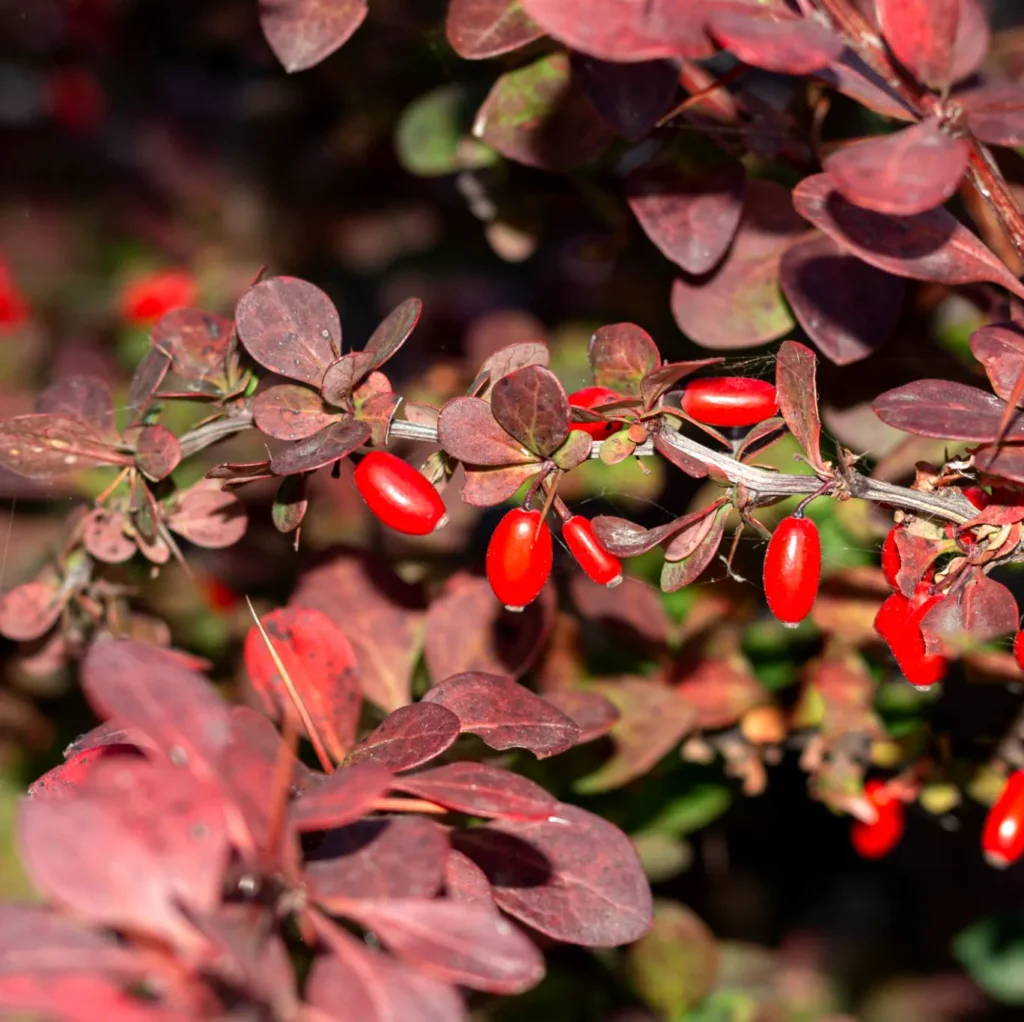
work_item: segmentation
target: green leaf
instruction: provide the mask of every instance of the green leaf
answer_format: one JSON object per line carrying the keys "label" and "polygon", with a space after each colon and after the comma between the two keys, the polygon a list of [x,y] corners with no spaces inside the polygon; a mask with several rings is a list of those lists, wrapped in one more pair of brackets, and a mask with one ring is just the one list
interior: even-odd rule
{"label": "green leaf", "polygon": [[441,176],[491,165],[498,161],[498,155],[472,138],[470,132],[477,97],[472,96],[468,90],[458,85],[446,85],[430,91],[414,100],[402,113],[395,132],[395,148],[400,163],[408,173],[424,177]]}
{"label": "green leaf", "polygon": [[1024,1006],[1024,914],[1018,912],[980,919],[959,934],[953,941],[953,953],[971,976],[991,997],[1003,1003]]}
{"label": "green leaf", "polygon": [[681,837],[704,828],[724,813],[731,805],[732,797],[728,788],[722,785],[699,784],[668,804],[657,816],[642,828],[641,833],[646,834],[655,833]]}

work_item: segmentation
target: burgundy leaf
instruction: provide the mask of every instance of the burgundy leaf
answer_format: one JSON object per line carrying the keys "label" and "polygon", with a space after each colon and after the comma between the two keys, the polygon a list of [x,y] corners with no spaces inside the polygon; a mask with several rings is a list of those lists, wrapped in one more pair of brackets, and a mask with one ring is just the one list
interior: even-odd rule
{"label": "burgundy leaf", "polygon": [[201,915],[212,911],[219,902],[229,847],[222,806],[214,788],[201,784],[188,773],[167,763],[120,757],[100,764],[86,786],[72,798],[36,798],[21,803],[19,832],[22,860],[37,889],[81,918],[166,939],[183,948],[197,948],[196,934],[181,909]]}
{"label": "burgundy leaf", "polygon": [[975,568],[956,590],[933,606],[920,622],[928,653],[941,653],[944,648],[962,649],[971,648],[1018,631],[1020,619],[1017,604],[1011,591],[1004,585],[985,575],[981,569]]}
{"label": "burgundy leaf", "polygon": [[41,392],[35,402],[35,412],[75,419],[87,423],[103,436],[109,438],[116,435],[111,391],[107,382],[99,377],[75,375],[63,378]]}
{"label": "burgundy leaf", "polygon": [[979,466],[989,473],[996,474],[1008,479],[1024,483],[1024,446],[1001,443],[998,447],[981,447],[975,453],[975,458]]}
{"label": "burgundy leaf", "polygon": [[781,415],[813,468],[822,472],[828,471],[820,450],[821,425],[819,415],[816,376],[816,358],[811,350],[796,341],[785,341],[780,347],[776,360],[776,385]]}
{"label": "burgundy leaf", "polygon": [[218,389],[226,385],[227,360],[231,350],[233,323],[224,317],[207,311],[193,308],[176,308],[164,314],[153,327],[151,336],[154,345],[171,355],[171,372],[182,379],[205,385],[214,384]]}
{"label": "burgundy leaf", "polygon": [[875,8],[886,42],[899,60],[921,81],[938,89],[946,89],[951,79],[954,45],[956,38],[962,0],[875,0]]}
{"label": "burgundy leaf", "polygon": [[964,139],[955,137],[943,129],[937,117],[896,132],[839,149],[825,160],[824,169],[842,195],[856,205],[882,213],[897,215],[915,215],[941,205],[955,193],[968,163],[969,147]]}
{"label": "burgundy leaf", "polygon": [[110,759],[123,756],[134,757],[139,756],[139,750],[133,745],[109,744],[90,749],[68,756],[65,761],[35,780],[27,789],[26,796],[30,798],[42,796],[54,798],[66,797],[77,792],[90,776],[99,764]]}
{"label": "burgundy leaf", "polygon": [[694,171],[672,164],[655,165],[634,170],[625,179],[626,192],[630,207],[644,231],[665,256],[691,274],[702,274],[711,271],[726,253],[740,223],[746,190],[746,175],[742,164],[735,160],[723,160],[710,167]]}
{"label": "burgundy leaf", "polygon": [[145,426],[139,433],[135,446],[135,458],[137,466],[147,478],[156,482],[168,477],[180,463],[182,456],[181,448],[177,438],[171,431],[160,425]]}
{"label": "burgundy leaf", "polygon": [[565,441],[551,454],[551,459],[557,467],[567,472],[586,462],[590,458],[593,447],[593,438],[581,430],[571,430]]}
{"label": "burgundy leaf", "polygon": [[940,552],[926,536],[917,535],[909,529],[900,529],[896,531],[895,540],[900,562],[900,567],[896,577],[898,589],[909,598],[913,593],[927,571]]}
{"label": "burgundy leaf", "polygon": [[448,401],[441,409],[437,425],[439,442],[446,453],[460,461],[479,466],[498,466],[519,465],[536,462],[536,457],[517,441],[498,424],[487,401],[474,397],[457,397]]}
{"label": "burgundy leaf", "polygon": [[600,155],[612,140],[612,136],[576,81],[571,76],[568,54],[555,52],[502,75],[495,84],[477,113],[473,131],[475,137],[507,158],[526,165],[554,172],[564,172],[590,162]]}
{"label": "burgundy leaf", "polygon": [[581,735],[577,745],[598,739],[610,731],[620,716],[620,712],[614,704],[598,691],[586,689],[566,689],[546,693],[544,698],[564,713],[580,727]]}
{"label": "burgundy leaf", "polygon": [[421,816],[396,816],[365,819],[331,831],[315,852],[315,858],[306,864],[306,874],[313,897],[328,908],[333,908],[332,903],[360,899],[432,898],[440,889],[444,881],[445,862],[449,852],[447,836],[438,824]]}
{"label": "burgundy leaf", "polygon": [[612,516],[597,516],[592,521],[595,532],[602,544],[617,557],[633,557],[646,553],[702,520],[722,505],[720,500],[712,504],[661,526],[647,529],[628,520]]}
{"label": "burgundy leaf", "polygon": [[749,181],[743,217],[731,249],[711,278],[680,277],[673,284],[671,299],[673,315],[680,329],[701,346],[722,350],[765,343],[792,329],[793,320],[782,298],[779,282],[779,260],[784,250],[807,229],[794,211],[788,190],[775,182],[760,179]]}
{"label": "burgundy leaf", "polygon": [[704,21],[699,0],[650,0],[641,4],[612,0],[521,0],[526,11],[551,36],[573,49],[604,60],[628,62],[678,56],[700,59],[711,56],[713,49],[704,31]]}
{"label": "burgundy leaf", "polygon": [[637,141],[645,136],[667,110],[677,91],[679,83],[679,69],[674,61],[660,60],[626,63],[604,61],[575,52],[571,60],[572,73],[608,128],[616,134],[631,141]]}
{"label": "burgundy leaf", "polygon": [[37,639],[47,633],[61,615],[66,599],[53,586],[40,582],[33,581],[18,586],[4,594],[0,600],[0,633],[11,640],[27,642]]}
{"label": "burgundy leaf", "polygon": [[851,49],[847,48],[829,67],[813,72],[813,77],[825,82],[843,94],[869,109],[894,119],[911,122],[917,120],[916,114],[888,83],[871,68]]}
{"label": "burgundy leaf", "polygon": [[666,562],[676,562],[685,560],[694,554],[707,539],[717,521],[717,516],[713,513],[699,518],[696,522],[676,534],[666,546],[664,552],[664,558]]}
{"label": "burgundy leaf", "polygon": [[[243,295],[236,308],[236,325],[241,342],[252,357],[264,367],[280,375],[319,387],[329,364],[339,357],[342,334],[340,321],[335,306],[323,291],[306,281],[291,277],[275,277],[262,280]],[[319,9],[321,0],[283,0],[281,6],[294,9],[306,3]],[[339,10],[338,3],[323,11]]]}
{"label": "burgundy leaf", "polygon": [[167,1008],[151,1000],[138,998],[125,991],[121,982],[98,976],[82,975],[70,971],[53,975],[11,974],[0,978],[0,1010],[9,1018],[38,1018],[55,1019],[61,1022],[94,1022],[98,1019],[115,1019],[119,1022],[194,1022],[193,1014]]}
{"label": "burgundy leaf", "polygon": [[598,622],[602,628],[610,630],[612,635],[624,634],[629,640],[638,637],[648,643],[661,644],[667,641],[671,628],[658,591],[647,582],[627,576],[619,586],[610,589],[592,582],[581,573],[575,573],[570,580],[570,589],[573,601],[579,612],[586,619]]}
{"label": "burgundy leaf", "polygon": [[413,331],[420,318],[422,310],[422,301],[418,298],[412,297],[405,300],[395,307],[376,328],[366,344],[365,352],[373,356],[373,368],[379,367],[391,358],[401,347]]}
{"label": "burgundy leaf", "polygon": [[519,0],[451,0],[448,7],[446,25],[447,38],[455,52],[465,59],[484,59],[519,49],[544,33],[525,13]]}
{"label": "burgundy leaf", "polygon": [[[550,354],[547,344],[542,341],[521,341],[503,347],[486,358],[477,375],[478,381],[486,376],[486,382],[478,393],[474,387],[474,396],[488,398],[493,387],[498,381],[511,373],[531,365],[547,366]],[[404,407],[408,410],[408,402]]]}
{"label": "burgundy leaf", "polygon": [[873,212],[851,204],[836,191],[828,175],[820,174],[805,179],[798,184],[793,194],[796,210],[806,219],[860,258],[879,269],[901,276],[953,285],[988,281],[1004,287],[1020,297],[1024,297],[1024,287],[983,243],[942,207],[910,217],[899,217]]}
{"label": "burgundy leaf", "polygon": [[384,565],[363,556],[343,553],[304,575],[291,599],[292,604],[319,609],[345,630],[356,653],[365,698],[386,711],[394,710],[409,702],[412,674],[422,648],[424,625],[422,597],[418,588],[402,581]]}
{"label": "burgundy leaf", "polygon": [[694,478],[705,478],[708,474],[707,466],[671,442],[672,433],[662,430],[655,435],[654,440],[655,450],[683,472]]}
{"label": "burgundy leaf", "polygon": [[371,931],[388,949],[417,968],[445,982],[501,994],[520,993],[535,986],[544,975],[543,957],[534,942],[506,920],[485,908],[458,901],[417,899],[358,901],[345,912]]}
{"label": "burgundy leaf", "polygon": [[324,401],[337,407],[348,407],[352,393],[360,381],[372,371],[375,359],[373,353],[368,351],[359,351],[345,355],[330,364],[324,373],[321,385],[321,393]]}
{"label": "burgundy leaf", "polygon": [[795,75],[804,75],[824,67],[839,56],[843,48],[843,39],[822,22],[810,17],[798,18],[777,7],[757,6],[738,8],[711,6],[708,26],[711,33],[742,62],[767,70]]}
{"label": "burgundy leaf", "polygon": [[545,789],[521,776],[487,764],[463,761],[449,764],[394,779],[393,788],[434,802],[453,810],[475,816],[527,820],[547,819],[557,807],[557,802]]}
{"label": "burgundy leaf", "polygon": [[211,549],[217,549],[233,545],[240,540],[245,533],[248,523],[246,508],[233,494],[223,489],[220,481],[203,479],[181,494],[167,518],[168,527],[198,546]]}
{"label": "burgundy leaf", "polygon": [[[995,396],[977,388],[955,382],[924,379],[884,392],[872,404],[872,408],[882,421],[905,432],[951,440],[992,441],[996,437],[1006,404]],[[1024,413],[1017,413],[1004,436],[1009,440],[1024,440]]]}
{"label": "burgundy leaf", "polygon": [[639,397],[643,380],[661,365],[661,358],[657,346],[648,333],[634,323],[619,323],[601,327],[592,335],[589,345],[588,354],[596,385],[608,387],[626,397]]}
{"label": "burgundy leaf", "polygon": [[960,10],[952,56],[951,82],[958,82],[971,76],[981,68],[990,49],[991,34],[988,22],[987,5],[980,0],[960,0]]}
{"label": "burgundy leaf", "polygon": [[0,420],[0,466],[27,478],[50,479],[102,465],[127,465],[131,463],[130,456],[119,451],[91,425],[80,420],[54,414],[30,414]]}
{"label": "burgundy leaf", "polygon": [[369,11],[365,0],[260,0],[260,24],[268,43],[285,70],[290,73],[306,70],[318,64],[344,44],[360,26]]}
{"label": "burgundy leaf", "polygon": [[622,832],[602,818],[569,805],[561,804],[554,820],[534,823],[500,822],[453,833],[453,843],[482,868],[493,886],[496,904],[506,912],[552,939],[589,947],[609,947],[629,943],[640,937],[651,925],[652,909],[650,890],[632,843]]}
{"label": "burgundy leaf", "polygon": [[509,678],[480,672],[468,672],[447,679],[427,692],[423,700],[441,705],[453,711],[460,719],[462,730],[475,734],[493,749],[526,748],[541,759],[565,751],[579,741],[580,729],[573,721],[549,703]]}
{"label": "burgundy leaf", "polygon": [[130,382],[127,405],[131,414],[131,424],[136,424],[142,417],[153,395],[165,377],[171,365],[171,355],[160,347],[154,344],[137,366]]}
{"label": "burgundy leaf", "polygon": [[367,424],[351,418],[347,418],[327,426],[316,433],[272,454],[270,465],[272,473],[280,476],[312,471],[330,465],[352,453],[369,439],[371,430]]}
{"label": "burgundy leaf", "polygon": [[971,352],[983,364],[993,390],[1002,400],[1009,401],[1016,385],[1024,370],[1024,329],[1012,322],[987,326],[973,332],[970,337]]}
{"label": "burgundy leaf", "polygon": [[285,384],[271,387],[257,394],[252,403],[253,420],[258,429],[266,435],[282,440],[293,441],[301,440],[313,435],[337,420],[337,414],[327,412],[318,393],[300,385]]}
{"label": "burgundy leaf", "polygon": [[408,770],[427,762],[444,752],[455,742],[460,732],[460,720],[455,714],[441,706],[429,703],[414,703],[396,709],[352,751],[348,758],[348,763],[375,762],[397,772]]}
{"label": "burgundy leaf", "polygon": [[499,425],[516,440],[539,457],[548,457],[565,441],[569,433],[570,411],[568,399],[557,377],[544,366],[530,365],[504,376],[493,387],[491,397],[492,414]]}
{"label": "burgundy leaf", "polygon": [[447,896],[451,899],[483,907],[492,912],[496,911],[491,885],[483,871],[469,857],[452,848],[448,854],[445,870],[445,889]]}
{"label": "burgundy leaf", "polygon": [[376,763],[364,763],[340,768],[326,778],[322,784],[309,788],[290,804],[289,819],[293,827],[300,832],[335,829],[354,822],[371,811],[373,804],[387,792],[392,780],[390,770]]}
{"label": "burgundy leaf", "polygon": [[[323,611],[299,606],[275,609],[260,620],[310,718],[311,723],[327,750],[337,762],[343,759],[354,742],[361,708],[361,692],[356,654],[345,633]],[[246,637],[244,655],[249,680],[260,697],[267,712],[277,720],[295,710],[292,698],[258,628],[253,626]]]}
{"label": "burgundy leaf", "polygon": [[371,432],[370,442],[375,446],[386,446],[393,417],[401,399],[391,389],[390,381],[383,373],[374,371],[356,387],[352,395],[352,403],[355,417],[370,426]]}
{"label": "burgundy leaf", "polygon": [[833,239],[823,234],[791,246],[782,256],[780,265],[782,289],[798,321],[818,348],[829,360],[838,365],[847,365],[867,357],[889,337],[898,322],[902,309],[905,287],[901,278],[885,273],[849,254]]}
{"label": "burgundy leaf", "polygon": [[727,517],[727,508],[722,507],[717,510],[711,527],[691,554],[684,559],[672,562],[666,561],[663,565],[660,583],[663,592],[674,592],[696,580],[713,560],[721,542]]}
{"label": "burgundy leaf", "polygon": [[955,99],[965,112],[968,126],[975,135],[983,141],[991,144],[1007,146],[1018,146],[1024,144],[1024,85],[1016,83],[987,86],[958,95]]}
{"label": "burgundy leaf", "polygon": [[[535,462],[530,464],[476,469],[466,468],[464,474],[464,483],[460,493],[462,500],[467,504],[474,507],[489,507],[501,504],[513,497],[527,481],[537,474],[540,466]],[[578,431],[574,431],[570,436],[579,435]]]}

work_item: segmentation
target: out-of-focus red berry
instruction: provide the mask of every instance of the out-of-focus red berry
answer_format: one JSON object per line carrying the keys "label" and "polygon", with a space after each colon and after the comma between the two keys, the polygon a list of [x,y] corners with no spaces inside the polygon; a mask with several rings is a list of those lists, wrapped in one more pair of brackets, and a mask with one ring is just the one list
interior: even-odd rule
{"label": "out-of-focus red berry", "polygon": [[1008,866],[1024,855],[1024,771],[1015,771],[1008,779],[1002,793],[988,814],[982,836],[982,849],[989,864],[1002,868]]}
{"label": "out-of-focus red berry", "polygon": [[127,322],[136,325],[150,325],[172,309],[194,305],[197,295],[197,281],[189,270],[172,269],[152,272],[136,278],[125,286],[120,297],[120,309],[122,318]]}
{"label": "out-of-focus red berry", "polygon": [[902,801],[887,794],[885,783],[876,779],[865,783],[864,794],[877,811],[877,819],[875,823],[869,824],[859,820],[854,821],[851,828],[851,840],[855,849],[863,858],[876,859],[886,856],[895,848],[903,834],[905,827],[905,808]]}
{"label": "out-of-focus red berry", "polygon": [[90,70],[79,68],[61,68],[51,73],[46,84],[47,105],[54,119],[68,130],[76,132],[88,132],[96,128],[102,121],[106,106],[104,93],[95,75]]}

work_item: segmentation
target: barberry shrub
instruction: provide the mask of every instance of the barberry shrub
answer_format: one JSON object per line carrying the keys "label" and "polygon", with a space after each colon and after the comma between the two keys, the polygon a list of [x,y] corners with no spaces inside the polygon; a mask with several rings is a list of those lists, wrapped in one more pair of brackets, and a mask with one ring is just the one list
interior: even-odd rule
{"label": "barberry shrub", "polygon": [[[425,308],[417,297],[399,300],[363,344],[343,346],[341,315],[325,290],[299,277],[261,272],[227,314],[193,307],[199,281],[186,269],[139,277],[123,291],[119,318],[150,332],[121,404],[103,376],[64,373],[37,396],[34,411],[0,418],[0,466],[37,489],[90,495],[66,520],[53,560],[0,598],[0,624],[19,676],[39,679],[72,665],[99,723],[31,786],[17,813],[22,865],[45,903],[0,906],[0,1010],[63,1019],[224,1019],[459,1022],[483,993],[510,996],[536,987],[557,944],[629,950],[603,959],[662,1018],[837,1017],[828,997],[807,1005],[787,985],[732,967],[704,923],[676,901],[652,901],[650,885],[686,868],[685,836],[724,813],[732,797],[723,773],[753,798],[787,749],[798,750],[810,797],[851,818],[850,844],[867,860],[897,857],[905,831],[976,801],[992,808],[985,828],[974,818],[976,859],[1005,869],[1018,860],[1023,725],[949,745],[940,708],[965,677],[1014,684],[1022,675],[1013,571],[1024,555],[1024,224],[1011,149],[1024,144],[1024,86],[977,0],[449,0],[445,32],[453,53],[488,69],[483,93],[450,85],[414,100],[396,125],[398,159],[415,175],[455,177],[494,252],[513,262],[539,246],[544,216],[576,193],[604,252],[622,250],[631,217],[674,269],[663,303],[686,340],[622,320],[591,331],[583,381],[538,331],[498,317],[457,370],[395,389]],[[330,534],[316,565],[295,561],[287,606],[253,605],[230,694],[205,679],[212,663],[173,644],[171,629],[145,605],[145,580],[177,571],[218,612],[246,613],[231,585],[188,566],[209,551],[241,550],[256,590],[269,527],[293,541]],[[261,4],[262,32],[287,72],[308,71],[346,43],[368,15],[366,2]],[[584,518],[580,500],[619,470],[657,465],[691,501],[655,518],[633,504]],[[1002,932],[984,920],[962,933],[954,950],[993,996],[1017,1002],[1021,988],[994,949]],[[703,769],[704,782],[602,816],[573,803],[655,781],[688,783],[683,766]],[[343,499],[378,516],[366,550],[317,523],[318,508]],[[34,314],[5,267],[6,331],[22,329]],[[951,351],[944,379],[913,378],[932,348],[929,330]],[[485,522],[487,557],[462,556]],[[875,377],[889,350],[903,378]],[[763,358],[740,359],[735,350],[769,345]]]}

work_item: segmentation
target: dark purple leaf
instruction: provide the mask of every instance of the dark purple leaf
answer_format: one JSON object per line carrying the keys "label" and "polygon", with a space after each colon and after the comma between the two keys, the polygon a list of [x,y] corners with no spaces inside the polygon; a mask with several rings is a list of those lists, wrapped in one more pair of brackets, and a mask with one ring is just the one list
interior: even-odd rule
{"label": "dark purple leaf", "polygon": [[677,562],[685,560],[694,554],[703,544],[708,537],[715,525],[717,516],[713,513],[704,516],[677,534],[666,546],[664,552],[664,558],[666,562]]}
{"label": "dark purple leaf", "polygon": [[231,349],[233,326],[231,320],[217,314],[194,308],[178,308],[165,313],[154,326],[151,335],[154,346],[168,353],[171,358],[171,371],[181,379],[205,385],[213,384],[218,390],[226,385],[227,362]]}
{"label": "dark purple leaf", "polygon": [[131,463],[130,455],[120,452],[92,426],[80,420],[52,414],[28,414],[0,420],[0,466],[27,478],[50,479],[103,465],[126,465]]}
{"label": "dark purple leaf", "polygon": [[474,136],[507,158],[526,165],[554,172],[564,172],[590,162],[600,155],[612,140],[612,136],[578,84],[572,79],[568,54],[555,52],[527,65],[505,73],[497,81],[478,112],[474,125]]}
{"label": "dark purple leaf", "polygon": [[820,174],[805,179],[793,190],[794,203],[800,215],[865,261],[879,269],[901,276],[953,285],[990,281],[1006,288],[1019,297],[1024,297],[1024,287],[983,243],[942,207],[910,217],[899,217],[873,212],[851,204],[836,191],[828,175]]}
{"label": "dark purple leaf", "polygon": [[996,447],[983,447],[978,449],[975,454],[976,462],[987,472],[998,475],[1010,480],[1024,483],[1024,446],[1003,443]]}
{"label": "dark purple leaf", "polygon": [[1024,144],[1024,84],[1011,84],[987,86],[958,95],[955,100],[964,110],[969,128],[981,140],[990,144],[1009,146],[1018,146]]}
{"label": "dark purple leaf", "polygon": [[612,516],[597,516],[592,521],[595,533],[603,545],[612,553],[619,557],[630,557],[644,554],[689,528],[717,510],[725,500],[722,499],[663,525],[647,529],[628,520]]}
{"label": "dark purple leaf", "polygon": [[321,393],[324,401],[337,407],[349,407],[353,390],[372,370],[375,361],[373,353],[366,350],[345,355],[330,364],[324,373],[321,388]]}
{"label": "dark purple leaf", "polygon": [[570,411],[568,399],[557,377],[546,367],[530,365],[505,376],[494,385],[491,396],[492,413],[498,424],[516,440],[539,457],[548,457],[565,441],[569,433]]}
{"label": "dark purple leaf", "polygon": [[345,912],[371,931],[388,949],[417,968],[445,982],[501,994],[520,993],[535,986],[544,975],[544,961],[539,949],[527,936],[499,916],[485,908],[458,901],[417,899],[358,901]]}
{"label": "dark purple leaf", "polygon": [[154,393],[160,385],[172,364],[170,354],[154,344],[138,364],[130,382],[127,405],[131,415],[131,424],[137,423],[142,417]]}
{"label": "dark purple leaf", "polygon": [[465,59],[484,59],[519,49],[544,33],[525,13],[519,0],[450,0],[447,13],[446,32],[448,40],[455,52]]}
{"label": "dark purple leaf", "polygon": [[365,353],[373,356],[373,368],[378,368],[391,358],[401,347],[412,332],[419,320],[422,310],[422,301],[414,297],[405,300],[395,307],[376,328],[366,344]]}
{"label": "dark purple leaf", "polygon": [[546,693],[544,698],[554,705],[574,721],[581,728],[581,735],[577,745],[598,739],[609,732],[619,718],[620,712],[616,706],[598,691],[586,689],[565,689]]}
{"label": "dark purple leaf", "polygon": [[540,466],[535,462],[530,464],[476,469],[466,468],[460,496],[465,503],[474,507],[489,507],[501,504],[513,497],[527,481],[537,474]]}
{"label": "dark purple leaf", "polygon": [[1019,628],[1020,618],[1017,604],[1012,593],[1005,585],[990,578],[979,568],[975,568],[956,590],[933,606],[920,622],[928,653],[940,653],[945,649],[976,648],[980,645],[1002,637],[1015,634]]}
{"label": "dark purple leaf", "polygon": [[637,141],[645,136],[668,109],[679,87],[679,68],[674,61],[661,60],[626,63],[604,61],[575,52],[571,61],[572,74],[609,129],[618,135],[631,141]]}
{"label": "dark purple leaf", "polygon": [[366,0],[266,0],[259,0],[260,24],[268,43],[285,70],[290,73],[306,70],[318,64],[344,44],[360,26],[368,12]]}
{"label": "dark purple leaf", "polygon": [[427,762],[444,752],[455,742],[460,732],[460,720],[455,714],[441,706],[429,703],[413,703],[395,710],[351,752],[348,763],[369,762],[378,763],[395,772],[408,770]]}
{"label": "dark purple leaf", "polygon": [[922,213],[942,204],[955,193],[968,163],[969,147],[964,139],[955,137],[943,128],[937,118],[932,118],[896,132],[839,149],[825,160],[824,169],[842,195],[852,203],[877,212],[901,216]]}
{"label": "dark purple leaf", "polygon": [[[1005,411],[1005,403],[993,395],[974,387],[954,382],[925,379],[883,393],[871,405],[882,422],[909,433],[951,440],[992,441],[996,437],[1001,419]],[[1006,440],[1024,440],[1024,413],[1017,413],[1005,435]]]}
{"label": "dark purple leaf", "polygon": [[901,278],[883,272],[849,254],[829,236],[820,235],[792,246],[782,255],[780,267],[782,289],[798,321],[818,348],[829,360],[838,365],[847,365],[867,357],[889,337],[898,322],[902,309],[905,287]]}
{"label": "dark purple leaf", "polygon": [[453,711],[459,717],[463,731],[475,734],[488,746],[495,749],[526,748],[541,759],[570,749],[579,739],[580,729],[573,721],[547,702],[510,678],[479,672],[468,672],[447,679],[427,692],[423,700],[441,705]]}
{"label": "dark purple leaf", "polygon": [[742,62],[767,70],[794,75],[804,75],[824,67],[839,57],[844,44],[842,38],[823,22],[811,17],[799,18],[780,8],[754,5],[746,7],[711,6],[708,26],[711,33]]}
{"label": "dark purple leaf", "polygon": [[655,165],[632,171],[625,179],[626,192],[630,207],[644,231],[665,256],[691,274],[702,274],[711,271],[726,253],[740,223],[746,189],[746,175],[742,164],[735,160],[724,160],[711,167],[694,171],[672,164]]}
{"label": "dark purple leaf", "polygon": [[486,380],[480,390],[473,388],[473,396],[484,398],[488,398],[493,387],[499,380],[513,372],[531,365],[547,366],[550,355],[547,344],[542,341],[521,341],[503,347],[486,358],[477,374],[477,380]]}
{"label": "dark purple leaf", "polygon": [[536,463],[536,457],[518,442],[498,424],[488,402],[476,397],[457,397],[450,400],[442,407],[438,420],[438,433],[440,444],[447,454],[468,464],[482,466],[503,466]]}
{"label": "dark purple leaf", "polygon": [[385,795],[391,783],[392,776],[389,770],[377,763],[363,763],[340,768],[328,776],[322,784],[308,788],[296,799],[290,803],[289,822],[299,832],[335,829],[355,822],[370,812],[375,802]]}
{"label": "dark purple leaf", "polygon": [[270,465],[274,475],[287,475],[312,471],[330,465],[352,453],[369,439],[371,431],[369,425],[351,418],[347,418],[325,427],[315,434],[279,450],[272,455]]}
{"label": "dark purple leaf", "polygon": [[11,640],[27,642],[40,638],[52,627],[60,616],[66,602],[66,597],[59,593],[55,587],[38,581],[33,581],[17,586],[0,597],[0,633]]}
{"label": "dark purple leaf", "polygon": [[444,883],[445,862],[449,852],[448,840],[443,828],[433,821],[420,816],[396,816],[365,819],[331,831],[315,852],[315,858],[305,866],[312,897],[330,909],[334,900],[428,898],[436,894]]}
{"label": "dark purple leaf", "polygon": [[[240,340],[252,357],[266,368],[280,375],[319,387],[328,366],[339,357],[342,334],[340,321],[335,306],[323,291],[306,281],[291,277],[275,277],[260,281],[243,295],[236,308],[236,326]],[[297,0],[284,0],[293,7]]]}
{"label": "dark purple leaf", "polygon": [[204,479],[180,494],[167,517],[167,526],[197,546],[214,549],[230,546],[239,541],[245,533],[248,523],[246,507],[231,493],[224,490],[219,480]]}
{"label": "dark purple leaf", "polygon": [[298,441],[313,435],[337,420],[337,413],[328,413],[318,393],[300,385],[285,384],[271,387],[259,393],[252,402],[252,411],[254,423],[260,431],[269,436],[286,441]]}
{"label": "dark purple leaf", "polygon": [[177,438],[171,431],[160,425],[142,427],[135,444],[135,458],[137,466],[147,478],[156,482],[168,477],[180,463],[182,456],[181,448]]}
{"label": "dark purple leaf", "polygon": [[480,867],[461,852],[451,849],[448,854],[445,871],[445,891],[450,899],[480,906],[495,913],[496,909],[490,884]]}
{"label": "dark purple leaf", "polygon": [[886,41],[895,56],[921,81],[938,89],[944,89],[950,84],[954,49],[962,0],[875,0],[875,9]]}
{"label": "dark purple leaf", "polygon": [[99,377],[75,375],[63,378],[41,392],[35,402],[35,412],[77,419],[90,425],[102,436],[108,439],[116,435],[111,391],[107,382]]}
{"label": "dark purple leaf", "polygon": [[828,471],[820,450],[821,425],[819,415],[816,376],[816,357],[810,349],[796,341],[785,341],[780,347],[776,360],[776,385],[781,415],[813,468],[822,472]]}
{"label": "dark purple leaf", "polygon": [[592,336],[589,344],[588,355],[596,385],[608,387],[626,397],[639,397],[643,380],[661,365],[661,358],[657,346],[648,333],[634,323],[619,323],[601,327]]}
{"label": "dark purple leaf", "polygon": [[993,390],[1002,400],[1009,401],[1024,369],[1024,329],[1013,323],[989,325],[973,332],[970,337],[971,352],[984,366]]}
{"label": "dark purple leaf", "polygon": [[426,799],[453,810],[475,816],[527,820],[547,819],[557,807],[557,801],[542,787],[512,772],[481,763],[461,761],[393,779],[393,789]]}
{"label": "dark purple leaf", "polygon": [[674,592],[696,580],[704,571],[714,558],[722,539],[727,516],[727,508],[720,508],[716,513],[711,527],[703,536],[700,543],[689,556],[682,560],[664,563],[661,575],[661,589],[665,592]]}
{"label": "dark purple leaf", "polygon": [[453,844],[481,866],[493,886],[497,906],[552,939],[589,947],[609,947],[629,943],[640,937],[651,925],[652,909],[650,890],[632,843],[622,832],[602,818],[569,805],[561,804],[553,820],[535,823],[499,822],[453,833]]}

